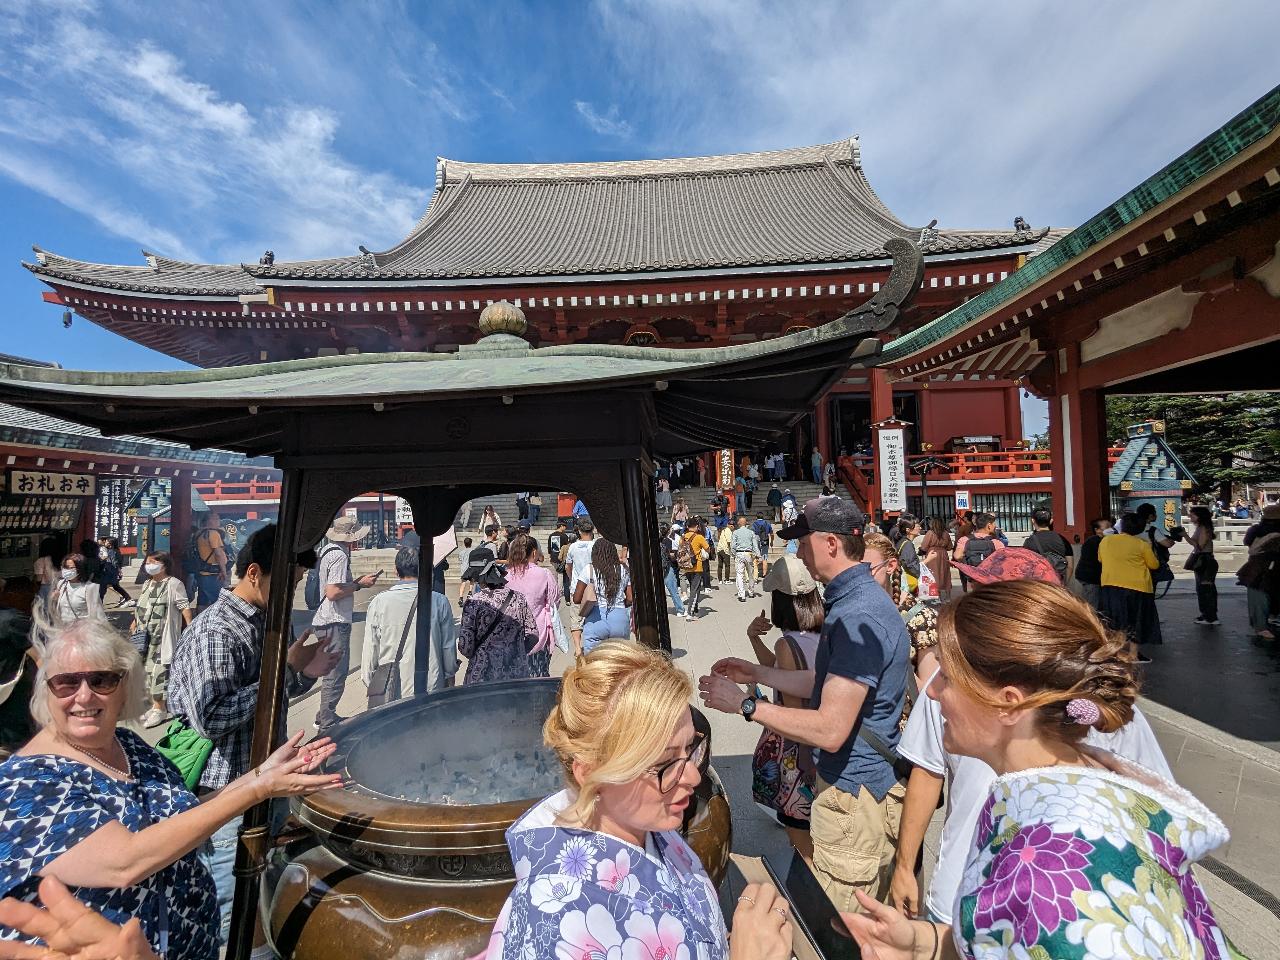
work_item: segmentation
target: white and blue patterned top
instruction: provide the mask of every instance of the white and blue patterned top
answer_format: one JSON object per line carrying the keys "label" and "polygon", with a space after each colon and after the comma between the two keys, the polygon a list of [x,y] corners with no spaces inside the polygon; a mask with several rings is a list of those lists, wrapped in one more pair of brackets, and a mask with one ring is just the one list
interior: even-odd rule
{"label": "white and blue patterned top", "polygon": [[694,853],[677,832],[650,833],[644,849],[606,834],[557,825],[557,817],[572,803],[570,794],[564,790],[537,804],[506,832],[517,881],[495,925],[483,960],[562,960],[569,957],[607,958],[611,960],[724,960],[728,957],[727,935],[715,888]]}
{"label": "white and blue patterned top", "polygon": [[[185,786],[176,768],[135,734],[121,728],[117,735],[135,775],[131,782],[114,779],[83,763],[55,755],[13,756],[0,765],[0,878],[0,895],[35,902],[41,870],[105,824],[114,820],[134,832],[196,806],[199,801]],[[137,916],[152,947],[161,952],[161,923],[168,925],[168,960],[212,960],[218,956],[219,916],[213,879],[193,851],[133,886],[118,889],[78,887],[71,894],[117,924]],[[0,939],[15,940],[21,935],[11,928],[0,926]]]}

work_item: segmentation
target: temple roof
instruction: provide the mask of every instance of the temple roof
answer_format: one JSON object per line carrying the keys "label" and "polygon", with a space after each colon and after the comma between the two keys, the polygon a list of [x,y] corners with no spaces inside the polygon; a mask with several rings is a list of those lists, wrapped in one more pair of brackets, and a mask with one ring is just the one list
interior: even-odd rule
{"label": "temple roof", "polygon": [[89,264],[41,251],[31,270],[43,277],[137,292],[225,296],[252,293],[275,282],[329,285],[362,282],[599,277],[693,270],[707,271],[886,261],[885,242],[895,236],[915,241],[926,255],[963,255],[1033,245],[1045,238],[1048,228],[1013,230],[958,230],[904,225],[879,199],[863,173],[857,138],[828,144],[775,151],[692,158],[581,163],[495,164],[438,159],[436,190],[424,216],[406,239],[386,252],[270,264],[203,265],[148,255],[148,267]]}

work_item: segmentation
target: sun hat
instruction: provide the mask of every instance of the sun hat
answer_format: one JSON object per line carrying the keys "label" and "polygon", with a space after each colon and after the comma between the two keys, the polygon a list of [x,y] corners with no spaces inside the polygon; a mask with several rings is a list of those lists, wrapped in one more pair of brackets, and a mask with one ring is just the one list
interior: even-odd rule
{"label": "sun hat", "polygon": [[356,517],[346,516],[345,515],[336,518],[326,534],[327,539],[331,541],[348,543],[362,540],[369,534],[371,527],[367,524],[361,525]]}
{"label": "sun hat", "polygon": [[790,555],[785,555],[771,564],[762,584],[763,590],[767,592],[779,591],[792,596],[807,594],[816,589],[816,583],[802,561],[797,557]]}
{"label": "sun hat", "polygon": [[1005,547],[987,555],[981,563],[972,565],[953,561],[953,566],[965,573],[970,580],[982,584],[1004,581],[1030,579],[1061,586],[1062,581],[1052,565],[1044,556],[1030,549],[1018,547]]}

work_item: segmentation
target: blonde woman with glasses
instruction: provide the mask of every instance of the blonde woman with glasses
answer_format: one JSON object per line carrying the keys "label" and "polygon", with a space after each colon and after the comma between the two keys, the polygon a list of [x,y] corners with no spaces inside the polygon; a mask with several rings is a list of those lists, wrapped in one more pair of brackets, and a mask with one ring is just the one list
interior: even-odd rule
{"label": "blonde woman with glasses", "polygon": [[687,958],[691,960],[780,960],[790,957],[792,927],[786,903],[771,886],[749,885],[739,899],[730,949],[716,889],[678,830],[700,779],[699,764],[707,757],[708,743],[694,728],[689,704],[693,682],[660,653],[628,642],[611,639],[601,643],[565,673],[558,701],[544,725],[544,740],[561,761],[566,788],[538,804],[509,829],[507,838],[517,882],[498,919],[486,955],[487,960],[547,960],[570,956]]}

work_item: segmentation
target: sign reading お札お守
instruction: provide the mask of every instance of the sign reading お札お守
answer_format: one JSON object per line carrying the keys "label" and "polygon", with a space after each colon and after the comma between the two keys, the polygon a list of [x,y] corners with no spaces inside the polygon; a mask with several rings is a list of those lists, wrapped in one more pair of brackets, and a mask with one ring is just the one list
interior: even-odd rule
{"label": "sign reading \u304a\u672d\u304a\u5b88", "polygon": [[878,430],[878,451],[879,455],[877,467],[880,479],[881,510],[887,513],[904,512],[907,508],[907,482],[904,431],[900,426],[896,428],[882,428]]}
{"label": "sign reading \u304a\u672d\u304a\u5b88", "polygon": [[90,474],[74,474],[16,469],[10,469],[8,473],[7,493],[14,494],[51,495],[89,497],[95,497],[97,493],[96,478]]}

